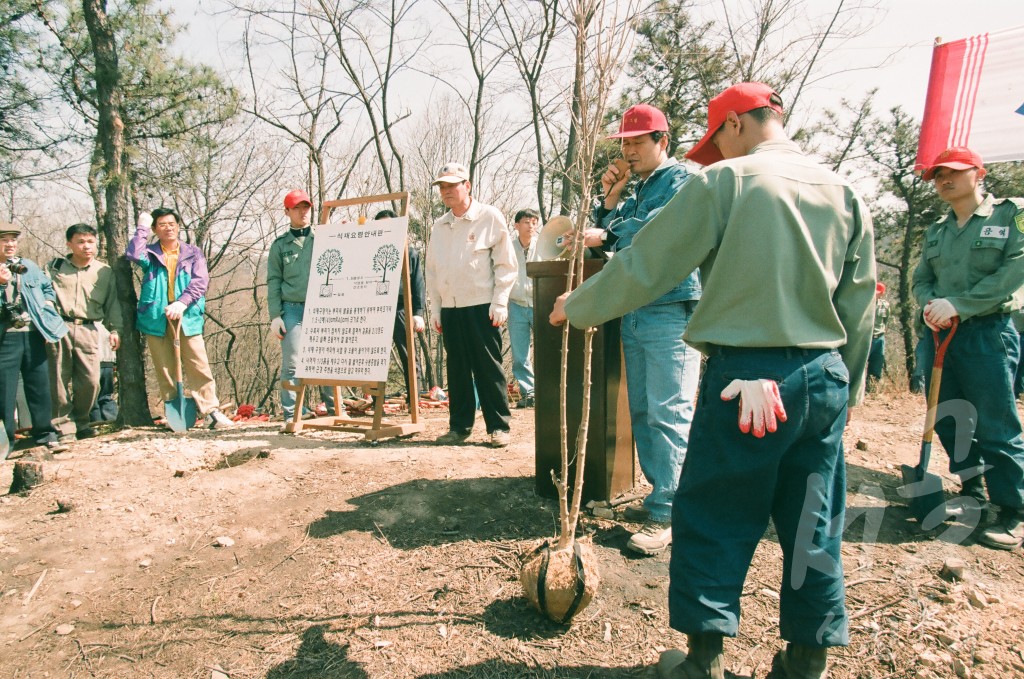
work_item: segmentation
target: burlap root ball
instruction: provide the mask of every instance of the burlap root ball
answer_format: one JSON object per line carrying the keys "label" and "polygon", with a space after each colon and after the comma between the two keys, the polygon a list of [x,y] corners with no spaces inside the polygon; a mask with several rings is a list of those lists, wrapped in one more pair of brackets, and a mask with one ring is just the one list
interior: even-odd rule
{"label": "burlap root ball", "polygon": [[560,623],[570,623],[573,617],[589,605],[600,583],[600,578],[596,563],[596,557],[589,544],[578,541],[571,547],[556,551],[548,541],[544,541],[524,554],[520,577],[526,598],[539,611],[554,621]]}

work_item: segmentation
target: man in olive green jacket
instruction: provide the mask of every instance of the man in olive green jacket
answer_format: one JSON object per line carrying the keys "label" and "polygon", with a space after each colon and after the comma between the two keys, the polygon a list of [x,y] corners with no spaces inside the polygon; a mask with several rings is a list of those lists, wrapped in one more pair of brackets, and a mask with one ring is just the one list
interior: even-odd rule
{"label": "man in olive green jacket", "polygon": [[[271,334],[282,342],[282,363],[280,377],[282,381],[293,379],[298,358],[306,294],[312,257],[314,235],[311,224],[311,200],[304,190],[293,190],[284,197],[284,210],[289,220],[289,231],[278,238],[272,243],[268,259],[267,290],[268,303],[271,320]],[[297,392],[281,387],[280,400],[286,422],[293,417]],[[334,407],[333,389],[321,387],[321,397],[330,412]]]}
{"label": "man in olive green jacket", "polygon": [[840,547],[845,503],[845,468],[841,443],[848,409],[862,400],[876,283],[871,220],[862,202],[846,180],[804,155],[783,130],[781,97],[763,83],[740,83],[710,100],[706,135],[686,157],[709,167],[693,176],[622,252],[554,309],[551,320],[583,328],[605,322],[660,296],[700,266],[703,291],[683,339],[709,357],[700,389],[688,449],[673,505],[669,603],[671,626],[689,636],[689,657],[676,650],[663,652],[658,669],[664,679],[724,678],[723,637],[737,634],[740,600],[749,563],[771,518],[784,558],[779,630],[789,644],[774,660],[782,677],[818,678],[826,675],[827,647],[849,643]]}

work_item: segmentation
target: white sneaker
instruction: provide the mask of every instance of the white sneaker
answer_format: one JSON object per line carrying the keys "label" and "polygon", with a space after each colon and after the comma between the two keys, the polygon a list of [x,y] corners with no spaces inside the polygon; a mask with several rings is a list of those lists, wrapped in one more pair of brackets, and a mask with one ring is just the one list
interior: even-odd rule
{"label": "white sneaker", "polygon": [[214,409],[204,417],[204,426],[211,430],[232,428],[236,425],[218,409]]}
{"label": "white sneaker", "polygon": [[627,544],[627,548],[635,552],[646,555],[655,555],[665,550],[672,543],[671,522],[660,522],[648,519],[638,532],[634,533]]}

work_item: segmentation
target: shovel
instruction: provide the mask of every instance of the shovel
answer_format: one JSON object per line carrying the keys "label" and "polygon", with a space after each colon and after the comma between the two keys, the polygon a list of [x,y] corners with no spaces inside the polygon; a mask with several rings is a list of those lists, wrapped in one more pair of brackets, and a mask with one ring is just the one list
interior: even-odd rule
{"label": "shovel", "polygon": [[174,333],[174,354],[176,385],[176,396],[171,400],[165,402],[165,416],[168,426],[172,431],[179,432],[186,431],[195,424],[197,417],[197,407],[193,398],[184,396],[180,343],[181,321],[177,320],[168,320],[169,330]]}
{"label": "shovel", "polygon": [[[959,319],[955,317],[946,339],[940,345],[938,332],[932,331],[936,349],[927,399],[927,412],[918,465],[901,465],[902,480],[904,485],[900,490],[900,494],[910,499],[910,509],[912,514],[919,522],[923,522],[930,513],[945,503],[941,477],[927,472],[929,466],[943,366],[947,348],[958,327]],[[946,520],[944,515],[940,520]]]}

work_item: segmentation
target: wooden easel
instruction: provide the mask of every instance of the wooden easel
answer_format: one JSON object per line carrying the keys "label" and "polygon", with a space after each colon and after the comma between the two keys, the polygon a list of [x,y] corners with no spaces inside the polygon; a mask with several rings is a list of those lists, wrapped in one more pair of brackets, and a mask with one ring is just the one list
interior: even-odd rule
{"label": "wooden easel", "polygon": [[[357,380],[318,380],[299,378],[294,380],[294,385],[282,379],[281,387],[297,392],[293,419],[285,425],[285,432],[298,433],[304,429],[337,431],[363,434],[365,439],[372,443],[384,438],[408,436],[424,430],[424,425],[419,422],[416,358],[412,317],[412,295],[409,267],[408,234],[402,253],[403,266],[402,271],[408,365],[410,423],[391,422],[383,419],[383,411],[387,381],[369,382]],[[335,412],[333,416],[318,417],[304,422],[301,417],[307,386],[333,386],[335,401]],[[357,387],[374,397],[374,414],[371,422],[353,419],[338,413],[342,411],[341,387]],[[405,192],[394,193],[329,201],[322,203],[319,225],[327,224],[332,210],[337,207],[401,200],[401,216],[406,216],[409,194]]]}

